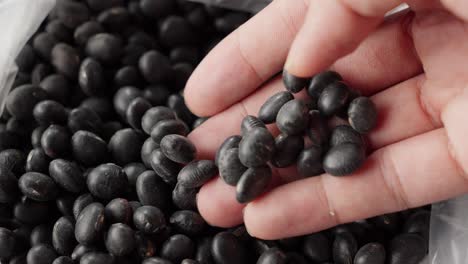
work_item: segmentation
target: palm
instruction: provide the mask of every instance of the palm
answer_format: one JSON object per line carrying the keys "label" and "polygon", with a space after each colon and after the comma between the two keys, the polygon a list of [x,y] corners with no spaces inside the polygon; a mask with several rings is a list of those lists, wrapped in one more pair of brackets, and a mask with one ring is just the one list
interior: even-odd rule
{"label": "palm", "polygon": [[[340,178],[324,175],[292,182],[297,179],[294,168],[282,169],[275,172],[278,185],[289,182],[276,188],[260,199],[248,205],[242,214],[243,206],[235,201],[235,190],[218,179],[204,185],[198,197],[199,210],[212,225],[231,226],[245,221],[251,234],[264,238],[276,238],[306,233],[329,227],[336,224],[421,205],[448,198],[468,191],[468,186],[464,171],[468,171],[468,153],[464,149],[468,126],[462,116],[468,109],[468,96],[462,92],[468,84],[468,69],[463,67],[468,54],[468,26],[448,13],[434,12],[418,13],[413,21],[409,13],[383,25],[369,37],[351,54],[336,62],[333,66],[355,88],[372,97],[379,109],[380,119],[378,126],[369,136],[372,153],[362,170],[350,177]],[[287,1],[276,1],[270,7],[224,41],[201,65],[194,74],[186,89],[187,102],[198,115],[215,115],[190,135],[200,151],[201,156],[212,158],[217,148],[226,137],[239,133],[240,120],[247,114],[256,114],[261,104],[276,91],[285,89],[278,78],[262,83],[281,70],[293,37],[305,14],[304,2],[298,0],[294,6]],[[227,64],[218,65],[219,61]]]}

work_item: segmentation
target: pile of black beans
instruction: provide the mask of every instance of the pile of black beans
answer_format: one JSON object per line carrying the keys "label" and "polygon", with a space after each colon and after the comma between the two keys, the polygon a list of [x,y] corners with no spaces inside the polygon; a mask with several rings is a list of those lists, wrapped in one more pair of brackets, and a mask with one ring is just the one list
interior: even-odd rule
{"label": "pile of black beans", "polygon": [[[258,129],[259,120],[250,116],[243,123],[243,135],[230,138],[219,151],[216,160],[196,160],[198,150],[185,136],[207,119],[194,116],[185,105],[182,90],[193,69],[207,52],[221,39],[248,19],[252,15],[184,1],[168,0],[59,0],[56,7],[21,52],[16,61],[19,71],[0,119],[0,264],[133,264],[137,263],[150,264],[239,264],[243,263],[274,264],[298,263],[417,264],[427,253],[430,211],[425,207],[351,223],[309,235],[272,241],[267,241],[251,237],[243,226],[229,229],[220,229],[207,224],[197,211],[196,194],[202,185],[219,173],[232,184],[238,181],[239,199],[246,202],[257,196],[271,176],[266,160],[280,167],[291,163],[290,150],[290,136],[279,136],[276,140],[263,129]],[[263,111],[271,115],[271,108],[291,96],[279,94]],[[268,146],[258,146],[266,155],[251,154],[251,147],[259,140],[268,141]],[[259,115],[265,124],[276,119]],[[285,150],[269,157],[272,148]],[[224,170],[230,171],[231,176],[225,177]],[[284,125],[295,129],[285,121]]]}

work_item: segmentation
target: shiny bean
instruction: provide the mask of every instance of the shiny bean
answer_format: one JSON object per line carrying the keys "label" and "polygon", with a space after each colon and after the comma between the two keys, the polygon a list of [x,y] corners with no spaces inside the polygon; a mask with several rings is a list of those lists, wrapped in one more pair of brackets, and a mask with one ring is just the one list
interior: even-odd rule
{"label": "shiny bean", "polygon": [[286,91],[282,91],[275,94],[268,99],[267,100],[261,107],[258,114],[258,118],[266,124],[270,124],[275,122],[278,113],[284,104],[294,99],[294,96],[290,93]]}

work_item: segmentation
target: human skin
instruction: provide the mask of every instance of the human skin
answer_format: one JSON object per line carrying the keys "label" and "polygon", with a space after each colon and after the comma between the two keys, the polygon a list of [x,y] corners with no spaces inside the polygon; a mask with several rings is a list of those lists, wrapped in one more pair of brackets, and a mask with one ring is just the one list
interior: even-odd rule
{"label": "human skin", "polygon": [[[204,185],[197,197],[199,211],[210,224],[225,227],[233,226],[244,222],[250,234],[263,239],[274,239],[304,234],[328,228],[338,224],[424,205],[454,197],[468,192],[468,124],[465,120],[468,109],[468,69],[466,62],[468,53],[468,0],[407,0],[412,10],[384,20],[385,13],[398,5],[401,1],[345,0],[276,0],[266,8],[222,41],[202,62],[192,75],[185,89],[187,104],[196,115],[212,117],[189,135],[203,158],[212,158],[216,150],[226,137],[239,133],[241,120],[246,114],[256,115],[263,102],[274,93],[285,89],[280,78],[274,76],[284,68],[292,74],[303,77],[310,76],[330,68],[339,72],[350,85],[372,99],[378,108],[379,116],[377,127],[367,135],[372,152],[362,168],[349,177],[334,177],[326,174],[316,177],[299,179],[294,168],[274,169],[274,185],[268,193],[244,206],[235,201],[235,188],[227,185],[217,178]],[[277,128],[270,127],[272,132],[278,134]],[[296,97],[305,97],[302,91]]]}

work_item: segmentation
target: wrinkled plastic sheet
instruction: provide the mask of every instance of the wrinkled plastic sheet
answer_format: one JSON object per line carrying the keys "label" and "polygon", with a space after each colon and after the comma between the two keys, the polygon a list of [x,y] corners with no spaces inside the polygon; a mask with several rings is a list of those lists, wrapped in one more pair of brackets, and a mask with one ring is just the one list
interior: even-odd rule
{"label": "wrinkled plastic sheet", "polygon": [[[55,4],[55,0],[0,0],[0,25],[4,25],[0,39],[0,112],[3,110],[5,98],[11,88],[13,82],[17,72],[17,68],[15,64],[15,59],[27,41],[38,28]],[[429,250],[429,256],[422,262],[429,264],[464,264],[468,263],[468,195],[435,204],[432,208]],[[237,10],[253,12],[257,12],[271,2],[270,0],[190,0]],[[408,7],[403,5],[390,12],[390,13],[396,13]]]}
{"label": "wrinkled plastic sheet", "polygon": [[15,63],[15,59],[27,41],[34,33],[55,4],[55,0],[0,0],[0,25],[2,25],[2,34],[0,34],[0,114],[3,110],[6,97],[10,90],[17,73],[18,69]]}

